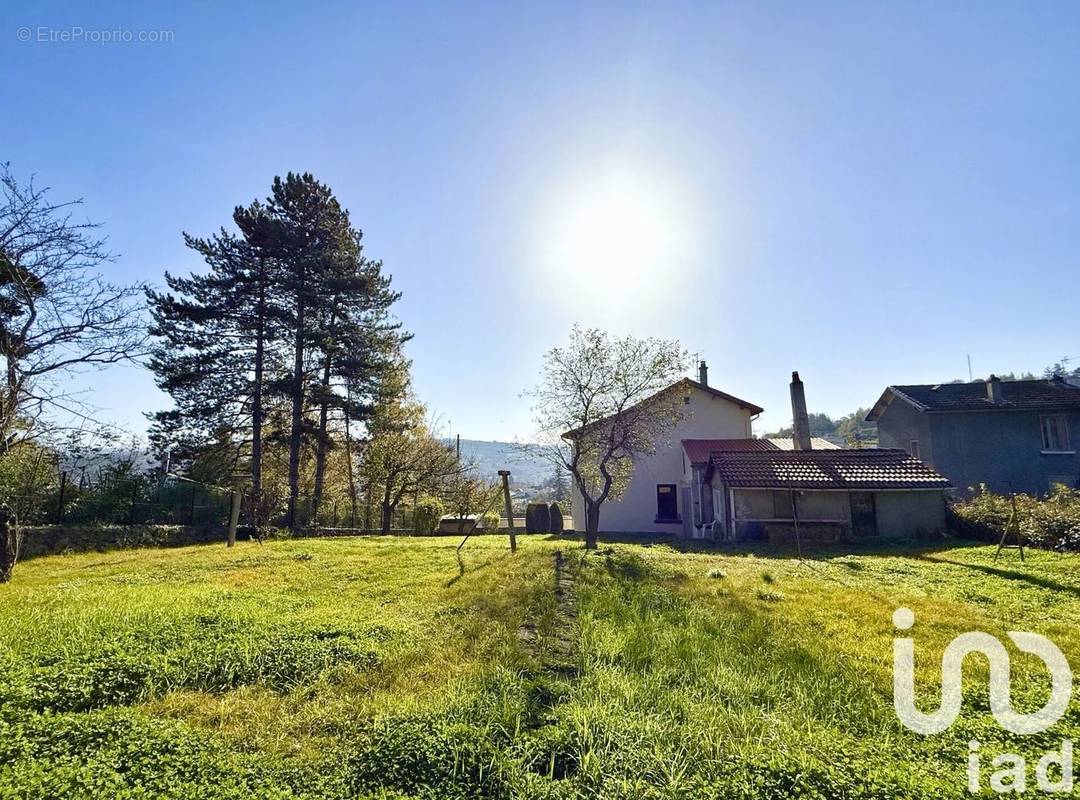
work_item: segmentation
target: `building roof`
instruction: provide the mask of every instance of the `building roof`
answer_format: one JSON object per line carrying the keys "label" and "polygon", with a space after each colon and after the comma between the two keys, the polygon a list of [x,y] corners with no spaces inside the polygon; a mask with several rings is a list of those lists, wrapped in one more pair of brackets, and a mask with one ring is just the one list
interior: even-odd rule
{"label": "building roof", "polygon": [[1061,379],[1000,381],[1002,400],[998,402],[990,401],[987,390],[987,381],[930,385],[903,385],[889,386],[867,416],[867,421],[876,421],[894,399],[899,398],[923,412],[1030,410],[1057,410],[1080,409],[1080,387]]}
{"label": "building roof", "polygon": [[[648,397],[631,407],[635,409],[645,405],[674,390],[696,388],[716,397],[729,401],[747,410],[753,415],[762,413],[764,409],[761,407],[689,378],[684,378]],[[611,419],[613,415],[608,416],[594,421],[587,425],[576,428],[564,433],[563,438],[574,439],[586,431],[591,430]]]}
{"label": "building roof", "polygon": [[922,462],[902,450],[884,449],[835,449],[802,451],[788,450],[727,452],[716,452],[711,456],[709,476],[717,475],[728,488],[754,488],[868,490],[895,489],[947,489],[950,485],[947,480]]}
{"label": "building roof", "polygon": [[[752,439],[744,438],[742,439],[683,439],[681,443],[688,459],[694,464],[707,464],[713,452],[767,452],[781,450],[794,450],[794,440],[790,438],[770,438]],[[839,449],[836,445],[821,437],[812,437],[812,445],[814,449],[831,450]]]}

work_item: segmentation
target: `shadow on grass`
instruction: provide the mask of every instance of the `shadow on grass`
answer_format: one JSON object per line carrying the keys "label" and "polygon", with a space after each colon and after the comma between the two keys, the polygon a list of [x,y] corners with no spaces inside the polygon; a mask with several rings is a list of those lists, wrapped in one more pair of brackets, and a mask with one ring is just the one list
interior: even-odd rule
{"label": "shadow on grass", "polygon": [[[598,545],[633,544],[646,547],[663,546],[678,552],[737,556],[752,555],[759,558],[794,559],[825,561],[851,555],[905,556],[917,558],[929,554],[962,548],[985,547],[987,543],[966,539],[946,538],[930,540],[920,540],[908,538],[874,538],[851,542],[825,545],[819,544],[806,544],[800,552],[796,547],[776,545],[758,541],[726,542],[684,539],[668,534],[646,533],[601,533],[598,537]],[[573,532],[546,535],[545,541],[576,542],[584,544],[584,534]]]}
{"label": "shadow on grass", "polygon": [[1070,594],[1076,597],[1080,597],[1080,587],[1067,585],[1046,577],[1019,570],[961,561],[944,557],[935,557],[931,554],[924,553],[912,556],[919,560],[937,564],[944,564],[956,566],[1007,580],[1017,581],[1048,590]]}

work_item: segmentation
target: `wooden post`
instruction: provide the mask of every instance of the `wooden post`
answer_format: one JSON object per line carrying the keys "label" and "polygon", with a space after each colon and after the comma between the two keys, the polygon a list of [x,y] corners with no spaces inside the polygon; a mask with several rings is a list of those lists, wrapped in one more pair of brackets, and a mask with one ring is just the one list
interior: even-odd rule
{"label": "wooden post", "polygon": [[236,468],[231,476],[232,480],[231,505],[227,540],[227,547],[231,548],[235,545],[240,516],[243,502],[245,481],[247,473]]}
{"label": "wooden post", "polygon": [[138,483],[132,480],[132,487],[130,508],[129,523],[130,526],[134,526],[136,521],[136,505],[138,493]]}
{"label": "wooden post", "polygon": [[501,469],[498,473],[502,480],[505,510],[507,516],[511,551],[515,553],[517,548],[509,484],[510,471]]}
{"label": "wooden post", "polygon": [[[1021,561],[1025,561],[1024,552],[1024,535],[1020,527],[1019,518],[1019,514],[1016,502],[1016,495],[1011,495],[1011,511],[1010,516],[1006,524],[1000,541],[993,560],[997,561],[1002,549],[1019,549]],[[1009,544],[1008,539],[1010,535],[1016,538],[1016,544]]]}
{"label": "wooden post", "polygon": [[5,504],[0,507],[0,583],[6,583],[10,581],[15,563],[17,559],[17,537],[14,519],[10,508]]}
{"label": "wooden post", "polygon": [[237,532],[241,507],[242,493],[239,487],[234,487],[232,491],[232,501],[227,541],[227,547],[233,547],[236,542]]}
{"label": "wooden post", "polygon": [[57,515],[56,517],[58,526],[63,523],[65,494],[66,490],[68,475],[66,471],[62,471],[60,475],[59,500],[58,501]]}

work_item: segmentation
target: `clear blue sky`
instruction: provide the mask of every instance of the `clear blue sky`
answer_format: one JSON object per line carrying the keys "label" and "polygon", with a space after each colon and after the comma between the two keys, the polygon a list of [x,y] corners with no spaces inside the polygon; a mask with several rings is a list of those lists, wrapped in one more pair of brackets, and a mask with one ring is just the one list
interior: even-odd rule
{"label": "clear blue sky", "polygon": [[[766,407],[759,431],[786,424],[788,373],[801,370],[812,409],[837,415],[872,403],[888,383],[929,382],[964,376],[969,352],[977,374],[1039,368],[1065,355],[1080,356],[1076,310],[1080,275],[1080,8],[1073,3],[701,3],[508,3],[252,4],[227,8],[206,4],[5,4],[0,32],[5,120],[0,158],[54,188],[56,198],[85,197],[85,214],[105,225],[118,259],[116,278],[159,282],[162,272],[198,268],[180,233],[206,234],[227,223],[233,206],[266,195],[273,175],[308,170],[333,187],[404,294],[398,313],[416,338],[410,349],[418,393],[465,437],[528,438],[530,405],[519,393],[535,382],[540,358],[576,321],[622,333],[675,337],[708,360],[713,384]],[[144,372],[117,368],[93,378],[91,399],[111,421],[143,428],[141,413],[166,403]],[[37,41],[40,28],[173,31],[170,43]]]}

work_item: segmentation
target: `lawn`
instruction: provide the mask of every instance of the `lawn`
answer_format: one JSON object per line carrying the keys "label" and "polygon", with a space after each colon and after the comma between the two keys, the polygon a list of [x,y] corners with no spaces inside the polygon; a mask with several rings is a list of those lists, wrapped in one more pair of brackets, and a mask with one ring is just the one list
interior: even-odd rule
{"label": "lawn", "polygon": [[[686,551],[667,545],[613,544],[587,557],[577,541],[524,536],[514,556],[503,538],[480,537],[468,542],[460,570],[451,539],[378,538],[306,540],[85,554],[39,558],[20,564],[12,584],[0,587],[0,797],[47,798],[646,797],[940,798],[966,796],[967,741],[978,738],[986,765],[1003,750],[1024,754],[1033,766],[1043,752],[1080,733],[1078,705],[1047,733],[1017,738],[998,728],[989,714],[985,659],[969,660],[962,719],[944,734],[925,738],[904,730],[892,710],[892,610],[901,605],[914,609],[921,707],[937,706],[940,654],[953,636],[965,631],[1031,630],[1051,637],[1075,665],[1080,664],[1080,558],[1032,551],[1023,565],[1013,551],[994,565],[993,548],[945,545],[923,550],[885,543],[848,553],[818,553],[804,559],[773,552]],[[1050,690],[1039,661],[1013,651],[1013,704],[1026,710],[1040,706]],[[562,591],[556,592],[555,551],[564,553]]]}

